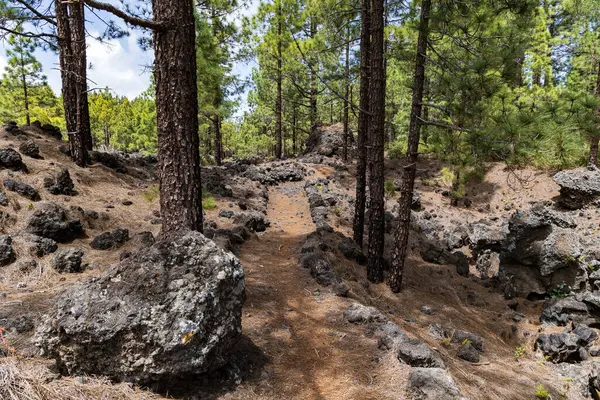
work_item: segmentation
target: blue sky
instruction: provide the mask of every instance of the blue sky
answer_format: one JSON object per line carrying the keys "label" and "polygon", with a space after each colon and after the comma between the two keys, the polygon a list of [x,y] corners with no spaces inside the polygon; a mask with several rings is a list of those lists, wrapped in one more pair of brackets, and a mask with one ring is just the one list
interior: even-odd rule
{"label": "blue sky", "polygon": [[[88,74],[90,88],[101,88],[108,87],[113,90],[116,94],[134,98],[148,88],[150,81],[150,71],[144,67],[153,63],[152,51],[142,51],[137,44],[137,39],[142,36],[140,31],[132,31],[130,36],[103,44],[90,38],[87,39],[87,51],[88,65],[91,65]],[[57,55],[50,52],[38,50],[35,55],[42,64],[50,85],[56,93],[60,93],[60,73],[57,67],[58,61]],[[258,4],[258,0],[246,0],[247,6],[243,8],[235,15],[229,17],[236,21],[241,21],[242,16],[255,14]],[[103,25],[98,18],[88,12],[86,18],[89,22],[85,27],[94,36],[103,29]],[[234,66],[234,73],[243,78],[249,76],[252,66],[247,63],[239,63]],[[3,72],[6,64],[5,43],[0,42],[0,71]],[[98,12],[99,16],[106,17],[102,12]],[[117,4],[118,2],[110,1]]]}

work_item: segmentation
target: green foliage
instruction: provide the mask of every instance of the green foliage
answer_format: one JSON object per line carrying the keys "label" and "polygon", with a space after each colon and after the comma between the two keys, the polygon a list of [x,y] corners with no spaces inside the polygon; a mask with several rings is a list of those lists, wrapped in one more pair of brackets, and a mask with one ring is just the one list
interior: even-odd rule
{"label": "green foliage", "polygon": [[146,191],[142,192],[142,197],[148,202],[152,202],[158,198],[160,194],[160,189],[159,185],[150,185]]}
{"label": "green foliage", "polygon": [[403,139],[405,140],[399,140],[395,141],[389,145],[388,152],[388,157],[391,159],[402,159],[406,156],[407,148],[407,142],[405,138]]}
{"label": "green foliage", "polygon": [[396,185],[395,185],[393,180],[391,179],[386,179],[384,183],[384,191],[386,196],[391,198],[395,196],[396,189]]}
{"label": "green foliage", "polygon": [[202,200],[202,208],[205,210],[211,210],[216,208],[217,206],[216,200],[214,197],[207,193],[203,193]]}
{"label": "green foliage", "polygon": [[92,93],[88,96],[90,115],[90,123],[95,146],[103,145],[109,148],[126,151],[139,151],[149,153],[156,153],[157,145],[156,111],[153,92],[153,86],[132,101],[125,97],[113,95],[108,88],[98,92]]}
{"label": "green foliage", "polygon": [[514,357],[517,361],[523,356],[527,353],[527,348],[524,346],[517,346],[515,349],[514,353]]}
{"label": "green foliage", "polygon": [[562,283],[553,288],[549,293],[549,295],[551,299],[559,299],[567,297],[572,294],[572,288],[568,285],[566,283]]}
{"label": "green foliage", "polygon": [[548,390],[541,384],[536,388],[536,390],[535,394],[537,398],[542,399],[548,399],[550,396],[550,394]]}

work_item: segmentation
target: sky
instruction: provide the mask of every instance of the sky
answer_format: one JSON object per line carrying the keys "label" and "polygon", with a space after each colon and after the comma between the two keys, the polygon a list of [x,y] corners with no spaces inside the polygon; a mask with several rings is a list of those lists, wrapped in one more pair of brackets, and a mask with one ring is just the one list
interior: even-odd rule
{"label": "sky", "polygon": [[[150,71],[146,66],[151,65],[153,61],[152,51],[144,51],[138,46],[137,41],[142,35],[140,31],[133,30],[129,36],[121,39],[112,40],[107,43],[101,43],[90,38],[87,39],[87,57],[90,68],[88,72],[88,88],[103,88],[108,87],[116,94],[126,96],[131,99],[145,91],[150,86]],[[61,89],[60,74],[58,67],[58,57],[55,53],[37,50],[35,54],[37,59],[41,62],[49,84],[55,93],[59,94]],[[236,21],[241,21],[241,17],[253,15],[258,7],[258,0],[247,0],[248,5],[230,18]],[[88,12],[86,18],[89,22],[85,27],[94,37],[103,29],[103,25],[97,17]],[[248,62],[234,65],[233,72],[242,78],[248,77],[251,72],[251,66]],[[0,42],[0,73],[4,71],[6,64],[6,42]],[[245,93],[242,97],[242,108],[245,108]],[[102,13],[98,12],[100,16],[105,17]]]}

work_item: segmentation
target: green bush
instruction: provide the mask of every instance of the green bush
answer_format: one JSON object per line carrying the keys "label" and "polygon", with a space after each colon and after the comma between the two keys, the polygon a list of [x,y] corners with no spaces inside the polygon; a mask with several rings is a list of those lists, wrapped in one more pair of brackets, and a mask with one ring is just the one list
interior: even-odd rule
{"label": "green bush", "polygon": [[208,194],[207,195],[203,195],[202,202],[202,206],[204,210],[211,210],[216,208],[217,206],[216,199],[212,196]]}

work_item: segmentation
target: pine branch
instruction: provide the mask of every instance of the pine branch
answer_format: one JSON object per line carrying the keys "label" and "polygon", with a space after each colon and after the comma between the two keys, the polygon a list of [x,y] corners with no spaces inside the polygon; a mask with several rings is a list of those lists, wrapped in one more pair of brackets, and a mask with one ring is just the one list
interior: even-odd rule
{"label": "pine branch", "polygon": [[165,24],[151,20],[146,19],[137,17],[123,11],[110,4],[101,2],[94,0],[83,0],[86,4],[93,8],[104,11],[108,12],[122,19],[127,23],[132,25],[141,27],[157,31],[167,31],[170,27]]}

